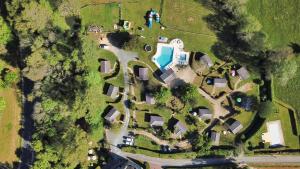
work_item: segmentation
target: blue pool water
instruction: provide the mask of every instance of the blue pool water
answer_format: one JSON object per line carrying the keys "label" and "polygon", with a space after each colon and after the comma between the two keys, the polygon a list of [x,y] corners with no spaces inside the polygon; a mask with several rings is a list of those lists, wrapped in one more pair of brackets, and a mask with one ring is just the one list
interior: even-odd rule
{"label": "blue pool water", "polygon": [[165,67],[171,63],[173,59],[173,52],[174,48],[170,47],[162,46],[161,51],[161,55],[156,58],[157,63],[159,64],[161,69],[165,69]]}

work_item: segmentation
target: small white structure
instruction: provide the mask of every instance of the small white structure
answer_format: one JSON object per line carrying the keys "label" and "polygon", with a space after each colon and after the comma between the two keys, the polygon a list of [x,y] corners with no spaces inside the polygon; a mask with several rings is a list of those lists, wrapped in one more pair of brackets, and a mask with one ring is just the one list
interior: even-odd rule
{"label": "small white structure", "polygon": [[280,120],[275,120],[277,121],[271,121],[266,123],[267,127],[267,132],[262,134],[262,140],[264,140],[266,142],[270,143],[270,146],[273,147],[280,146],[284,146],[285,144],[282,129]]}

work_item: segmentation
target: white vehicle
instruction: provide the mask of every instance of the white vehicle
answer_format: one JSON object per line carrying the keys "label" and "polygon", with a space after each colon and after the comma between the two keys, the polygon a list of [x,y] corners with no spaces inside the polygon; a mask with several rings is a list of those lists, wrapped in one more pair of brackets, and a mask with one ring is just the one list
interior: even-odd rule
{"label": "white vehicle", "polygon": [[109,46],[105,44],[100,44],[100,46],[99,47],[103,49],[109,49]]}
{"label": "white vehicle", "polygon": [[126,141],[131,142],[133,141],[133,138],[129,137],[128,138],[127,136]]}
{"label": "white vehicle", "polygon": [[125,144],[128,145],[132,146],[133,145],[133,141],[126,141]]}

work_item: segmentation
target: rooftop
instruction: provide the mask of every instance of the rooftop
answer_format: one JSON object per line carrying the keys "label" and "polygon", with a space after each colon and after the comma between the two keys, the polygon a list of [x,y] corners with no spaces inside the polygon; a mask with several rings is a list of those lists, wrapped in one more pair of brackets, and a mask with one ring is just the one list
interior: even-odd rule
{"label": "rooftop", "polygon": [[163,118],[159,116],[151,116],[150,119],[150,126],[163,126],[164,122]]}
{"label": "rooftop", "polygon": [[101,62],[101,72],[104,73],[108,73],[112,70],[111,69],[110,61],[104,60],[102,61]]}
{"label": "rooftop", "polygon": [[214,81],[214,86],[220,88],[228,86],[227,85],[227,80],[224,78],[215,78]]}
{"label": "rooftop", "polygon": [[120,113],[117,109],[113,108],[112,108],[105,117],[106,120],[110,122],[113,122]]}
{"label": "rooftop", "polygon": [[139,78],[139,79],[144,81],[148,80],[148,68],[145,68],[141,67],[141,69],[140,67],[138,71],[139,75],[138,74]]}
{"label": "rooftop", "polygon": [[237,72],[241,78],[241,79],[245,80],[249,78],[250,76],[249,72],[248,71],[245,67],[241,67],[241,68],[237,70]]}

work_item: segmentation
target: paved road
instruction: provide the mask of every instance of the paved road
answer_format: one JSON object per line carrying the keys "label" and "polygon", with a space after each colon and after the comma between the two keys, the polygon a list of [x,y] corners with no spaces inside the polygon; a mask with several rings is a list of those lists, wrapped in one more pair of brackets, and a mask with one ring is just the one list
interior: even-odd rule
{"label": "paved road", "polygon": [[26,99],[27,95],[32,92],[31,91],[33,87],[33,83],[32,82],[21,75],[22,76],[21,80],[22,90],[22,103],[23,107],[22,108],[22,117],[23,115],[21,135],[22,137],[22,144],[21,151],[19,159],[20,159],[20,163],[18,167],[18,169],[30,169],[34,161],[34,151],[31,146],[32,136],[32,135],[34,131],[34,123],[32,118],[33,110],[34,103],[30,102]]}
{"label": "paved road", "polygon": [[122,144],[123,138],[124,135],[125,137],[128,133],[128,128],[130,117],[130,111],[126,105],[126,101],[128,100],[128,96],[130,85],[129,87],[128,67],[128,62],[134,60],[136,60],[138,57],[137,53],[133,52],[126,51],[113,46],[109,44],[109,48],[108,50],[115,54],[117,56],[123,70],[124,78],[124,84],[125,84],[124,88],[124,92],[122,100],[124,102],[123,106],[124,104],[125,117],[123,126],[121,128],[118,133],[113,133],[115,132],[109,131],[107,133],[107,138],[112,145],[117,146],[118,144]]}
{"label": "paved road", "polygon": [[152,164],[158,165],[161,166],[190,166],[195,165],[199,166],[204,165],[217,165],[231,163],[253,163],[257,164],[262,163],[272,163],[276,164],[281,163],[300,163],[300,156],[269,156],[271,155],[265,156],[241,157],[233,158],[209,158],[187,159],[166,159],[151,157],[139,154],[135,154],[123,152],[118,152],[118,154],[124,157],[128,157],[142,161],[146,161]]}

